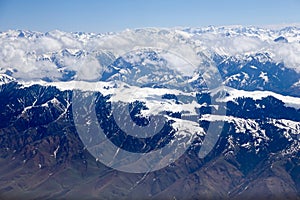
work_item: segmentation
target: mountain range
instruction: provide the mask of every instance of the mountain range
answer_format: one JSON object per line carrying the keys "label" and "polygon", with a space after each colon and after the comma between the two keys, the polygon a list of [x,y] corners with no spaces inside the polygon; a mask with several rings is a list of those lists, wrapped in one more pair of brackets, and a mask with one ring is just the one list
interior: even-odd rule
{"label": "mountain range", "polygon": [[[300,81],[300,28],[291,26],[278,29],[239,26],[223,27],[210,27],[201,28],[147,29],[126,30],[120,33],[99,34],[78,32],[68,33],[57,30],[45,33],[21,30],[0,31],[0,118],[0,198],[51,199],[181,199],[248,199],[257,198],[300,199]],[[106,146],[106,142],[94,137],[101,128],[104,138],[117,147],[114,151]],[[156,151],[162,157],[146,162],[142,156]],[[126,49],[136,43],[135,48],[119,53],[116,47],[122,46]],[[190,47],[197,57],[184,57],[192,53],[181,47]],[[141,154],[138,158],[131,158],[126,152]],[[210,69],[216,70],[211,77],[205,73]],[[153,48],[150,44],[162,42],[159,48]],[[198,59],[202,61],[200,65],[194,65]],[[149,136],[149,131],[156,133]]]}

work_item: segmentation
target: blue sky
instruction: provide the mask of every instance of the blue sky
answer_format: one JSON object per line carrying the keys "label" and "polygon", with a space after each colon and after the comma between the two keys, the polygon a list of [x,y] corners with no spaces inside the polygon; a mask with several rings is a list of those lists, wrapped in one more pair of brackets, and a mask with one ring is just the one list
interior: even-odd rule
{"label": "blue sky", "polygon": [[300,23],[300,0],[205,0],[105,0],[4,0],[0,0],[0,31],[4,31],[10,29],[22,29],[40,31],[44,32],[56,29],[67,31],[102,32],[119,31],[129,28],[154,27],[173,27],[177,26],[190,27],[199,27],[211,25],[261,25],[291,23]]}

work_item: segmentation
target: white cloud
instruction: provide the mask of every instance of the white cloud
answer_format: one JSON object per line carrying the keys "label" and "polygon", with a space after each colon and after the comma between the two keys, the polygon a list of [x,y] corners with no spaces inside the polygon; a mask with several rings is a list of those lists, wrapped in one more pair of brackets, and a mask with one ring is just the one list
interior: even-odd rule
{"label": "white cloud", "polygon": [[181,73],[182,75],[191,76],[192,76],[196,69],[195,66],[194,66],[187,61],[179,55],[177,55],[171,52],[166,52],[162,54],[162,57],[167,60],[169,64],[168,66],[169,68]]}
{"label": "white cloud", "polygon": [[89,56],[79,60],[71,66],[68,67],[68,69],[72,70],[77,71],[77,78],[78,80],[82,80],[91,81],[99,79],[103,71],[103,68],[95,57]]}
{"label": "white cloud", "polygon": [[275,46],[274,45],[273,52],[275,56],[274,55],[274,60],[278,61],[278,62],[282,61],[285,63],[286,67],[292,68],[299,72],[300,74],[300,43],[287,43],[283,44],[279,44]]}
{"label": "white cloud", "polygon": [[[183,59],[176,58],[168,54],[165,55],[173,66],[183,66],[179,71],[190,73],[194,70],[193,66],[186,65],[185,59],[193,64],[195,59],[191,56],[191,48],[185,49],[188,46],[187,41],[197,44],[199,50],[216,52],[220,54],[233,55],[246,54],[260,52],[270,52],[273,59],[277,62],[283,61],[287,67],[293,68],[300,72],[300,29],[293,29],[292,32],[277,31],[273,31],[266,29],[244,29],[252,32],[247,33],[239,32],[243,29],[229,28],[214,29],[210,32],[188,33],[181,31],[171,30],[147,29],[149,30],[124,31],[122,36],[86,34],[80,36],[60,31],[53,31],[46,34],[37,34],[27,38],[21,38],[17,37],[19,31],[10,31],[0,34],[0,71],[5,73],[5,69],[16,69],[14,76],[21,79],[40,78],[47,76],[57,78],[61,77],[61,73],[54,63],[46,60],[36,60],[40,57],[49,57],[54,53],[66,49],[73,53],[79,50],[83,50],[87,52],[87,56],[79,57],[61,57],[66,69],[80,72],[79,77],[84,79],[91,80],[95,79],[101,75],[102,67],[95,57],[95,51],[107,50],[112,49],[116,55],[123,55],[138,48],[147,46],[151,47],[155,46],[163,49],[170,46],[178,52]],[[272,40],[281,35],[288,38],[289,43],[276,43]],[[153,37],[153,33],[159,33]],[[173,41],[179,41],[178,45]],[[225,36],[227,32],[231,35]],[[119,49],[116,49],[116,43]],[[136,44],[135,48],[132,43]],[[136,35],[132,38],[132,34]]]}

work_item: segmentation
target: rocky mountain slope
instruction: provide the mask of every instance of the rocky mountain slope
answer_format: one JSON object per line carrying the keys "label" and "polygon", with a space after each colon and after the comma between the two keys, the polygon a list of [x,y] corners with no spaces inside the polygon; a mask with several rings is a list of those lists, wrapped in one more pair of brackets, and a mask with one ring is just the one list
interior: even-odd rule
{"label": "rocky mountain slope", "polygon": [[[56,31],[45,33],[26,31],[9,31],[0,33],[0,42],[3,47],[0,65],[0,119],[0,198],[86,199],[227,199],[277,198],[294,199],[300,196],[300,77],[298,59],[294,56],[299,50],[300,28],[290,27],[277,30],[249,27],[208,27],[199,29],[159,30],[154,31],[195,47],[197,54],[205,63],[200,66],[192,66],[190,62],[172,52],[152,48],[133,50],[121,56],[96,47],[114,34],[67,33]],[[223,83],[214,89],[204,82],[202,71],[208,61],[217,68]],[[164,156],[154,161],[144,162],[143,157],[133,159],[122,152],[131,152],[143,155],[155,151]],[[96,125],[101,128],[105,137],[116,147],[116,152],[106,148],[104,140],[99,142],[93,135],[97,132]],[[151,35],[153,30],[134,30],[135,32],[144,31],[145,37]],[[140,162],[144,164],[136,173],[132,173]],[[106,163],[101,155],[111,155]],[[149,135],[149,130],[157,134]]]}

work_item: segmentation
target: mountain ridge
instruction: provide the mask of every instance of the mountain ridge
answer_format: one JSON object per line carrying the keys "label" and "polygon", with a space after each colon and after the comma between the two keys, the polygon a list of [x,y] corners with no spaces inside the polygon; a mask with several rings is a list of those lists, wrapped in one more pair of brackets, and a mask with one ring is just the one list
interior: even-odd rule
{"label": "mountain ridge", "polygon": [[[50,32],[44,34],[27,31],[0,32],[0,43],[3,47],[0,62],[0,175],[0,198],[37,198],[60,199],[70,198],[139,199],[202,199],[257,198],[300,199],[300,83],[299,62],[296,57],[299,47],[300,28],[288,27],[273,31],[262,28],[236,27],[208,27],[200,29],[146,29],[126,30],[115,38],[116,33],[105,34]],[[203,61],[202,66],[191,66],[188,60],[166,49],[142,48],[133,49],[120,55],[112,50],[101,49],[101,42],[106,40],[117,42],[121,38],[132,43],[131,35],[139,34],[141,40],[166,38],[179,43],[193,46],[197,56]],[[222,80],[218,86],[210,89],[202,73],[209,67],[217,69]],[[144,155],[157,151],[161,157],[155,157],[155,165]],[[141,155],[130,160],[123,156],[132,153]],[[173,144],[178,145],[169,152],[165,147]],[[275,42],[282,35],[288,42]],[[142,163],[147,170],[143,173],[143,168],[133,168]],[[114,144],[113,150],[104,145]],[[153,171],[153,166],[161,166]],[[106,139],[101,140],[99,133]],[[156,134],[149,135],[149,130]]]}

